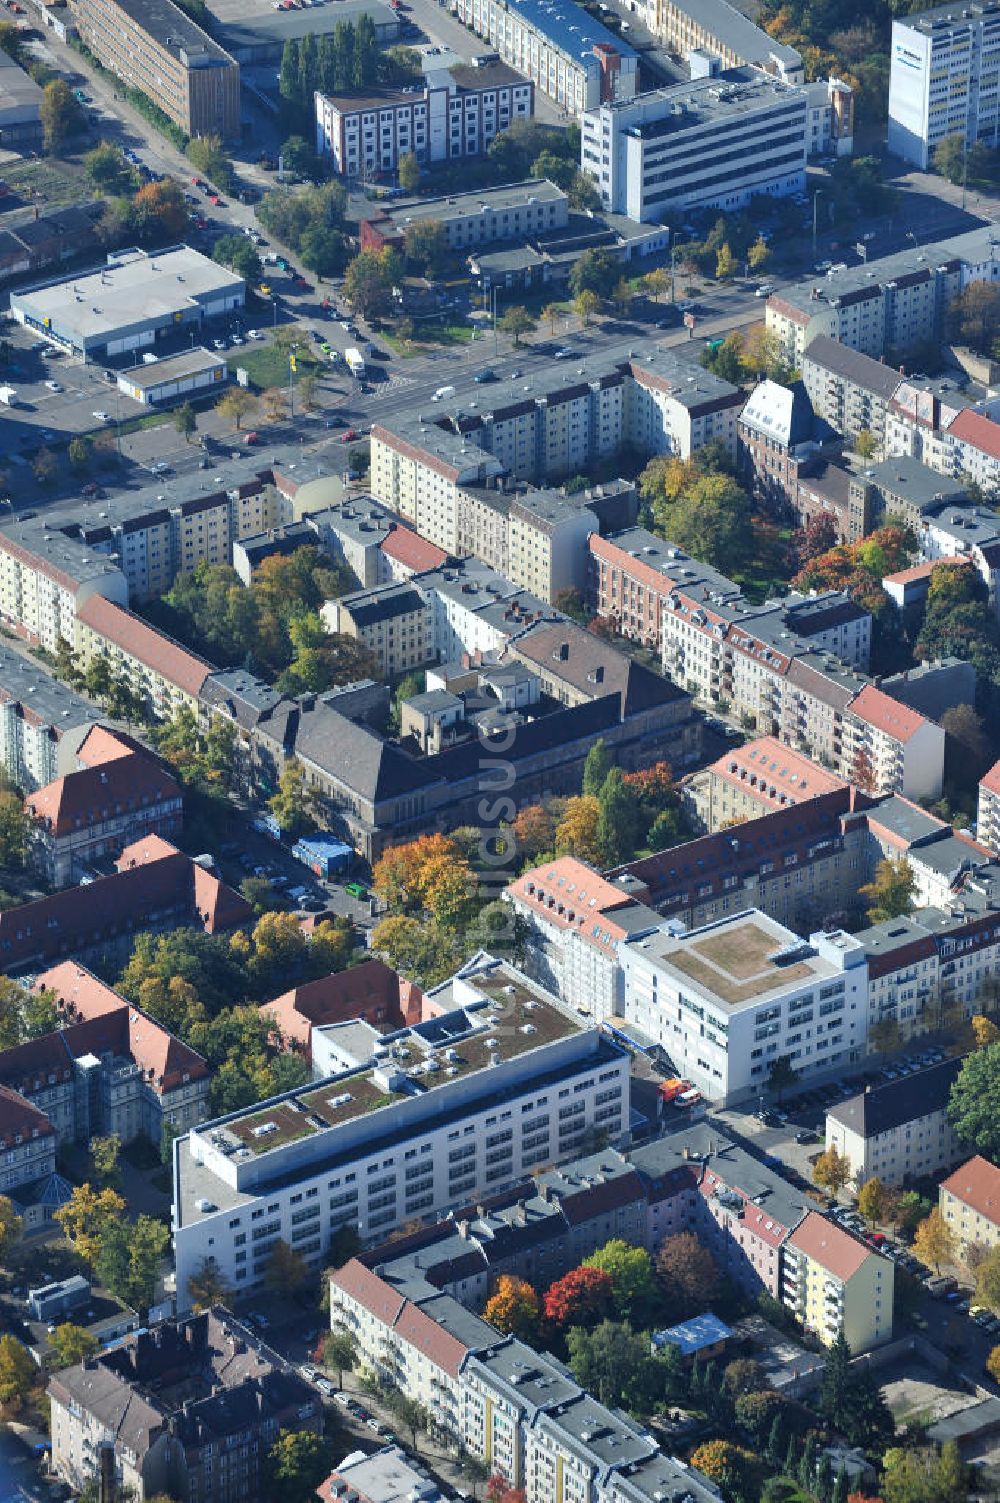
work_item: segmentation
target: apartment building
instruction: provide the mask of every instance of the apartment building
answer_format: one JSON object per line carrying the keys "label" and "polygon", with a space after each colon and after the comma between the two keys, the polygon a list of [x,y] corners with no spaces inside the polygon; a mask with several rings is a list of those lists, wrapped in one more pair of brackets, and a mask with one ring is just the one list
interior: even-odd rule
{"label": "apartment building", "polygon": [[268,1496],[263,1477],[263,1459],[281,1431],[323,1433],[323,1404],[316,1391],[228,1311],[218,1308],[161,1324],[134,1334],[96,1356],[52,1374],[46,1391],[51,1405],[52,1468],[74,1490],[90,1485],[103,1469],[102,1451],[111,1448],[114,1480],[141,1501],[162,1493],[227,1503],[253,1503]]}
{"label": "apartment building", "polygon": [[647,20],[650,30],[664,42],[670,50],[685,58],[693,51],[702,51],[718,59],[726,68],[750,65],[787,83],[802,84],[805,78],[802,56],[794,47],[776,40],[726,0],[647,0]]}
{"label": "apartment building", "polygon": [[1000,1244],[1000,1169],[982,1156],[976,1154],[939,1185],[939,1209],[961,1249],[976,1246],[990,1249]]}
{"label": "apartment building", "polygon": [[56,1205],[69,1196],[70,1186],[55,1186],[57,1138],[50,1119],[44,1110],[7,1085],[0,1083],[0,1146],[3,1152],[3,1167],[0,1171],[0,1192],[12,1201],[18,1214],[23,1216],[29,1229],[37,1228],[51,1213],[53,1199]]}
{"label": "apartment building", "polygon": [[213,666],[147,624],[132,612],[104,597],[93,594],[77,613],[74,637],[78,661],[83,673],[97,660],[106,660],[113,676],[123,678],[130,688],[147,703],[152,714],[159,719],[169,719],[182,707],[196,709],[200,692]]}
{"label": "apartment building", "polygon": [[349,95],[330,96],[317,91],[315,97],[317,154],[330,157],[338,175],[365,179],[386,172],[395,173],[400,155],[410,152],[423,165],[485,154],[495,136],[517,121],[533,117],[535,85],[502,63],[479,63],[438,71],[425,78],[422,88],[398,91],[377,90],[362,98]]}
{"label": "apartment building", "polygon": [[812,1210],[792,1233],[783,1251],[782,1300],[802,1324],[829,1347],[842,1331],[853,1355],[865,1351],[891,1340],[894,1281],[894,1263],[871,1250],[827,1218]]}
{"label": "apartment building", "polygon": [[574,857],[559,857],[544,866],[524,873],[504,889],[503,898],[532,926],[526,969],[566,1003],[599,1022],[622,1015],[624,998],[621,948],[626,942],[642,939],[660,928],[664,921],[654,911]]}
{"label": "apartment building", "polygon": [[822,334],[873,358],[897,362],[923,343],[940,337],[945,310],[966,285],[975,281],[995,282],[1000,275],[1000,249],[986,227],[850,267],[831,270],[824,278],[814,274],[768,298],[765,324],[777,337],[787,361],[800,369],[805,350]]}
{"label": "apartment building", "polygon": [[778,1056],[788,1057],[802,1078],[841,1071],[864,1056],[866,1044],[867,971],[864,950],[856,939],[841,931],[814,933],[807,942],[758,910],[751,910],[679,936],[664,932],[621,946],[625,1019],[663,1047],[678,1070],[710,1100],[728,1104],[760,1093],[766,1086],[770,1066]]}
{"label": "apartment building", "polygon": [[378,663],[383,677],[395,678],[425,665],[433,656],[432,612],[426,593],[413,583],[399,582],[353,593],[325,603],[320,613],[328,631],[351,636],[372,653]]}
{"label": "apartment building", "polygon": [[1000,762],[994,764],[980,780],[978,787],[978,800],[976,834],[977,840],[996,854],[1000,854]]}
{"label": "apartment building", "polygon": [[379,1039],[367,1066],[202,1125],[174,1144],[174,1237],[179,1305],[187,1305],[187,1279],[210,1256],[234,1289],[258,1287],[276,1241],[282,1238],[318,1269],[338,1225],[357,1224],[363,1240],[385,1236],[405,1222],[510,1184],[533,1165],[570,1156],[597,1130],[616,1140],[627,1131],[628,1055],[594,1029],[584,1027],[540,988],[490,957],[477,957],[429,997],[443,1017]]}
{"label": "apartment building", "polygon": [[218,135],[225,143],[240,139],[240,73],[238,63],[172,0],[73,0],[72,14],[80,36],[101,63],[127,85],[138,89],[188,135]]}
{"label": "apartment building", "polygon": [[77,879],[92,860],[121,853],[125,846],[150,833],[170,837],[179,833],[184,815],[180,787],[160,763],[134,745],[97,726],[86,735],[77,752],[77,768],[30,793],[24,807],[30,823],[29,860],[51,886],[66,886]]}
{"label": "apartment building", "polygon": [[808,138],[807,94],[747,66],[649,92],[627,101],[605,102],[581,117],[581,169],[596,185],[605,208],[639,222],[660,221],[663,216],[709,206],[736,212],[756,194],[783,197],[804,191]]}
{"label": "apartment building", "polygon": [[639,88],[639,59],[634,49],[587,14],[570,17],[538,0],[456,0],[455,13],[462,23],[496,50],[500,58],[573,117],[607,99],[630,99]]}
{"label": "apartment building", "polygon": [[825,334],[820,334],[811,340],[804,352],[801,364],[801,378],[815,414],[830,424],[838,432],[853,440],[862,432],[871,433],[880,453],[884,453],[889,407],[903,379],[898,370]]}
{"label": "apartment building", "polygon": [[949,1169],[961,1155],[958,1140],[948,1118],[947,1109],[951,1089],[963,1062],[956,1057],[894,1081],[866,1088],[863,1092],[829,1108],[826,1114],[826,1148],[833,1147],[850,1162],[852,1176],[858,1184],[874,1176],[890,1187],[901,1187]]}
{"label": "apartment building", "polygon": [[101,554],[69,544],[57,534],[23,536],[23,524],[10,523],[0,536],[0,616],[26,640],[56,654],[61,643],[73,645],[78,611],[96,593],[127,606],[127,584],[122,570]]}
{"label": "apartment building", "polygon": [[550,181],[529,179],[523,181],[441,198],[398,202],[382,206],[360,225],[362,249],[379,251],[388,246],[402,249],[407,228],[414,224],[429,220],[441,225],[447,247],[452,251],[472,250],[478,246],[507,241],[524,241],[543,233],[565,228],[569,221],[568,199],[565,193]]}
{"label": "apartment building", "polygon": [[798,473],[812,460],[816,446],[813,441],[814,414],[804,387],[799,380],[789,387],[765,379],[755,387],[737,421],[738,453],[738,472],[759,503],[773,514],[784,516],[797,512]]}
{"label": "apartment building", "polygon": [[988,0],[958,9],[943,5],[893,20],[889,99],[888,150],[923,170],[931,166],[934,150],[945,136],[960,133],[968,147],[980,142],[996,148],[1000,126],[1000,99],[997,88],[997,73],[1000,62],[1000,7]]}
{"label": "apartment building", "polygon": [[38,665],[0,644],[0,763],[14,784],[28,793],[50,782],[61,773],[76,768],[76,749],[102,717],[90,702],[53,678]]}
{"label": "apartment building", "polygon": [[684,783],[685,802],[693,810],[700,825],[711,833],[784,808],[791,808],[849,787],[847,781],[773,737],[766,736],[753,739],[726,752],[702,772],[693,774]]}

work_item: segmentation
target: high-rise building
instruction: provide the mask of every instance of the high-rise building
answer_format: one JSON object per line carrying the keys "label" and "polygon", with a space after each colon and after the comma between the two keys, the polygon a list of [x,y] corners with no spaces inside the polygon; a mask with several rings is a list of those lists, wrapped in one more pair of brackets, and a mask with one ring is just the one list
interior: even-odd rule
{"label": "high-rise building", "polygon": [[888,135],[888,149],[921,168],[929,166],[935,148],[947,135],[960,134],[968,147],[979,140],[996,149],[1000,135],[1000,2],[989,0],[960,7],[940,6],[892,22],[892,32]]}

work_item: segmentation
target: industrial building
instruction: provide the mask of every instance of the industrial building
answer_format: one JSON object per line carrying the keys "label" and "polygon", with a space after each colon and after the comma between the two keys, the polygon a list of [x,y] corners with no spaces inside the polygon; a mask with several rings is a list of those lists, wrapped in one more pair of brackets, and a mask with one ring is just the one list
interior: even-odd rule
{"label": "industrial building", "polygon": [[71,11],[81,38],[100,63],[129,86],[138,89],[188,135],[216,135],[226,142],[240,139],[240,71],[238,62],[171,0],[72,0]]}
{"label": "industrial building", "polygon": [[157,340],[182,329],[203,330],[208,319],[244,307],[246,287],[244,279],[186,245],[177,245],[154,253],[132,248],[109,255],[106,265],[77,277],[43,283],[10,296],[11,310],[18,322],[83,360],[100,360],[154,345]]}
{"label": "industrial building", "polygon": [[997,70],[1000,57],[1000,2],[989,0],[957,7],[944,5],[893,21],[889,96],[888,149],[923,170],[929,166],[936,146],[945,136],[960,133],[968,146],[980,141],[995,150],[1000,142],[1000,94],[997,87]]}
{"label": "industrial building", "polygon": [[701,50],[718,59],[724,67],[752,65],[789,83],[802,83],[804,79],[803,59],[797,49],[772,37],[726,0],[647,0],[647,23],[650,30],[665,43],[670,50],[686,58],[693,51]]}
{"label": "industrial building", "polygon": [[662,219],[667,212],[702,207],[738,210],[755,195],[789,196],[803,192],[809,133],[806,92],[748,67],[715,73],[622,102],[606,102],[582,115],[581,167],[599,189],[605,207],[639,221]]}
{"label": "industrial building", "polygon": [[422,90],[371,90],[366,97],[315,95],[317,154],[331,157],[336,170],[340,175],[366,177],[395,172],[401,154],[412,153],[422,165],[484,154],[497,134],[517,121],[532,118],[535,85],[500,62],[476,66],[460,66],[428,75]]}
{"label": "industrial building", "polygon": [[555,101],[572,118],[604,101],[632,99],[638,91],[639,59],[634,50],[577,6],[569,12],[544,0],[453,0],[453,14],[499,53],[500,59],[531,80],[539,91]]}
{"label": "industrial building", "polygon": [[5,52],[0,52],[0,146],[6,150],[18,150],[39,145],[42,137],[40,109],[42,90],[33,78]]}
{"label": "industrial building", "polygon": [[260,0],[252,8],[242,0],[210,0],[209,11],[213,18],[215,32],[224,42],[228,52],[242,65],[279,63],[286,40],[299,42],[307,35],[315,38],[317,45],[341,24],[356,25],[363,17],[371,21],[379,46],[388,47],[399,39],[401,31],[400,13],[382,0],[337,0],[337,4],[320,8],[320,0],[314,0],[311,6],[285,8]]}

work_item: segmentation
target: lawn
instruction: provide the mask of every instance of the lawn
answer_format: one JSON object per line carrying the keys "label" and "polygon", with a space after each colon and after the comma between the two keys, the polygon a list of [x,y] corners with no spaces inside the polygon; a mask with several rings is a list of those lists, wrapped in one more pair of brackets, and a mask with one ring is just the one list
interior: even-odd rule
{"label": "lawn", "polygon": [[406,358],[425,353],[429,350],[460,346],[472,342],[475,331],[471,324],[438,324],[419,324],[415,329],[413,339],[405,342],[395,333],[384,331],[379,337],[399,355]]}
{"label": "lawn", "polygon": [[31,160],[4,168],[3,178],[15,192],[26,198],[37,196],[54,205],[78,203],[83,199],[94,198],[94,194],[80,173],[74,173],[59,163],[49,160]]}
{"label": "lawn", "polygon": [[[251,384],[258,390],[280,387],[287,387],[290,375],[287,352],[269,344],[259,344],[230,353],[229,358],[232,366],[246,369]],[[323,367],[312,353],[302,344],[296,352],[297,374],[319,374]]]}

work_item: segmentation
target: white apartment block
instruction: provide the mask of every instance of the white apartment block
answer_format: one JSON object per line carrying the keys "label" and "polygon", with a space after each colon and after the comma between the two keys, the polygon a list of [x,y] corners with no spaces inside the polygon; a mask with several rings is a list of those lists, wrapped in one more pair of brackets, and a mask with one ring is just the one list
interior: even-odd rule
{"label": "white apartment block", "polygon": [[494,47],[502,61],[533,82],[536,88],[562,107],[569,116],[576,116],[606,99],[630,99],[638,90],[639,60],[634,50],[584,12],[567,14],[538,0],[454,0],[453,13],[473,32]]}
{"label": "white apartment block", "polygon": [[422,89],[374,91],[368,98],[315,94],[317,154],[331,157],[336,172],[342,176],[366,178],[397,170],[400,155],[412,153],[423,166],[486,153],[494,137],[517,121],[529,119],[533,113],[534,85],[501,63],[477,67],[465,65],[427,78]]}
{"label": "white apartment block", "polygon": [[962,1250],[974,1244],[990,1250],[1000,1244],[1000,1168],[977,1154],[956,1170],[939,1186],[939,1209]]}
{"label": "white apartment block", "polygon": [[1000,855],[1000,762],[994,764],[979,782],[976,836],[978,842],[985,846],[995,854]]}
{"label": "white apartment block", "polygon": [[504,1188],[538,1165],[576,1154],[593,1131],[617,1140],[628,1127],[628,1056],[593,1028],[587,1028],[539,987],[487,956],[478,956],[432,995],[435,1012],[456,1013],[452,1028],[429,1022],[378,1041],[371,1065],[205,1124],[175,1142],[173,1226],[179,1306],[187,1308],[187,1279],[207,1260],[213,1261],[227,1282],[240,1292],[259,1286],[275,1243],[282,1238],[318,1269],[338,1225],[355,1224],[363,1241],[384,1238],[404,1223]]}
{"label": "white apartment block", "polygon": [[961,8],[944,5],[892,21],[888,135],[888,150],[924,170],[931,164],[935,148],[947,135],[960,134],[969,146],[981,141],[996,150],[1000,129],[1000,6],[990,0],[980,4],[974,0]]}
{"label": "white apartment block", "polygon": [[73,643],[77,609],[95,592],[124,605],[128,603],[128,589],[124,573],[106,558],[60,535],[29,524],[10,523],[0,534],[0,616],[28,640],[55,654],[61,642]]}
{"label": "white apartment block", "polygon": [[812,934],[807,942],[758,910],[750,910],[681,935],[658,933],[622,946],[625,1019],[663,1047],[679,1071],[712,1102],[727,1103],[746,1099],[766,1088],[769,1069],[776,1058],[786,1055],[802,1077],[834,1073],[864,1057],[867,1026],[867,967],[863,945],[842,931]]}
{"label": "white apartment block", "polygon": [[866,1088],[863,1092],[827,1109],[825,1147],[835,1147],[840,1155],[847,1158],[857,1184],[876,1176],[887,1186],[900,1187],[950,1168],[961,1156],[958,1139],[947,1116],[949,1092],[963,1062],[956,1057],[901,1079]]}
{"label": "white apartment block", "polygon": [[640,222],[661,220],[664,215],[699,207],[717,207],[731,212],[745,206],[754,195],[790,196],[804,191],[809,125],[806,92],[747,67],[642,94],[629,102],[605,103],[581,117],[581,167],[599,189],[604,207]]}

